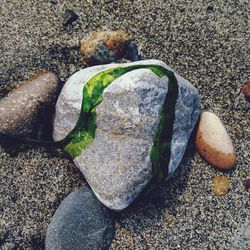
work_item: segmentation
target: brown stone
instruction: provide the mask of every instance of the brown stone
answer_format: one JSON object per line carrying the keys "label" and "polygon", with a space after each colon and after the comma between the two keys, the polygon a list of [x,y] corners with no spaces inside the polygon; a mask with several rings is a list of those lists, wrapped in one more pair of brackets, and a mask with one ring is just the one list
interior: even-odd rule
{"label": "brown stone", "polygon": [[246,189],[250,189],[250,179],[245,179],[247,180],[243,180],[243,185],[244,185]]}
{"label": "brown stone", "polygon": [[241,89],[241,91],[244,95],[247,100],[250,101],[250,82],[248,81]]}
{"label": "brown stone", "polygon": [[236,160],[236,154],[230,137],[226,131],[223,125],[218,116],[210,112],[202,112],[198,128],[196,135],[196,148],[200,155],[211,164],[220,169],[227,169],[231,168],[234,164]]}
{"label": "brown stone", "polygon": [[115,61],[119,58],[125,53],[126,45],[131,39],[130,35],[126,32],[122,30],[115,30],[117,31],[110,30],[105,31],[100,31],[91,33],[90,35],[81,42],[80,51],[84,58],[85,62],[105,63],[109,63]]}
{"label": "brown stone", "polygon": [[213,193],[218,196],[223,195],[227,193],[228,193],[229,187],[229,178],[226,176],[217,176],[213,178]]}
{"label": "brown stone", "polygon": [[23,82],[6,97],[1,100],[0,105],[0,133],[5,134],[11,135],[26,136],[31,134],[34,129],[35,124],[38,116],[42,108],[46,108],[46,104],[47,105],[55,100],[57,92],[59,85],[59,80],[57,76],[52,72],[48,71],[43,71],[35,74],[31,77]]}

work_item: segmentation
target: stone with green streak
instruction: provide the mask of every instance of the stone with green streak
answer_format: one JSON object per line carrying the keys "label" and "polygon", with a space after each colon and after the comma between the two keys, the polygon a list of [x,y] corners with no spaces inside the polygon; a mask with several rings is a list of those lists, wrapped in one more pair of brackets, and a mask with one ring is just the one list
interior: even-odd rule
{"label": "stone with green streak", "polygon": [[147,194],[161,182],[170,176],[179,164],[184,152],[188,139],[197,119],[199,112],[199,97],[195,88],[188,82],[176,74],[163,63],[156,60],[151,60],[121,65],[115,64],[91,67],[78,72],[68,80],[59,98],[56,111],[54,136],[55,140],[67,139],[68,143],[64,149],[74,160],[75,164],[80,168],[99,200],[112,209],[120,210],[128,206],[143,190]]}

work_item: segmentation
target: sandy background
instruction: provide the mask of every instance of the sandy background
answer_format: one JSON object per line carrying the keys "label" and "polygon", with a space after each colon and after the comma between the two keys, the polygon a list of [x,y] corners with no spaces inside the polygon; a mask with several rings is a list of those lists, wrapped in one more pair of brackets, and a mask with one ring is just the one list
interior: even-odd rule
{"label": "sandy background", "polygon": [[[82,67],[86,67],[78,51],[71,48],[72,44],[83,37],[89,31],[111,28],[123,28],[132,34],[139,46],[140,51],[144,59],[154,58],[163,60],[198,88],[201,96],[203,110],[213,111],[220,116],[233,140],[238,156],[236,167],[226,173],[219,172],[203,161],[197,153],[191,154],[192,146],[173,178],[150,197],[149,201],[141,202],[131,209],[118,215],[116,236],[111,248],[116,249],[230,249],[232,237],[250,214],[249,207],[249,194],[242,185],[242,180],[249,177],[250,138],[249,125],[249,103],[236,95],[237,91],[249,78],[249,29],[248,16],[250,9],[249,0],[232,1],[181,0],[97,1],[74,1],[58,0],[56,5],[44,0],[1,0],[0,9],[0,97],[3,97],[24,79],[40,69],[53,69],[63,82],[73,73]],[[0,149],[0,249],[43,249],[46,230],[51,217],[63,198],[69,193],[85,183],[84,179],[70,160],[41,148],[33,148],[20,153],[15,157],[11,157]],[[216,175],[228,175],[230,179],[230,192],[222,197],[215,197],[212,193],[212,178]],[[64,28],[62,24],[64,11],[67,7],[73,10],[79,15],[79,21]]]}

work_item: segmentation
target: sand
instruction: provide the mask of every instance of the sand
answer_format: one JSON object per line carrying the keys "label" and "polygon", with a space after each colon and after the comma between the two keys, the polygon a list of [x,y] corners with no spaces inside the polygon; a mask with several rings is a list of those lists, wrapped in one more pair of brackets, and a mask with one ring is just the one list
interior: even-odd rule
{"label": "sand", "polygon": [[[71,47],[87,33],[95,30],[123,28],[132,34],[144,59],[154,58],[162,60],[191,82],[200,90],[202,109],[215,112],[223,122],[234,143],[237,154],[237,163],[233,169],[228,172],[217,171],[203,160],[194,152],[192,142],[179,168],[172,179],[151,196],[149,200],[140,202],[130,209],[117,215],[116,236],[110,249],[230,249],[232,238],[250,216],[249,205],[249,193],[242,184],[242,180],[249,178],[250,137],[249,124],[249,112],[250,104],[242,97],[238,97],[238,90],[249,78],[249,37],[248,14],[250,10],[249,1],[207,1],[203,0],[185,1],[180,0],[130,1],[124,0],[116,1],[74,1],[58,0],[56,5],[49,1],[27,0],[2,0],[0,10],[0,72],[0,97],[3,97],[22,80],[41,69],[53,69],[63,82],[73,73],[86,65],[83,61],[78,50]],[[43,249],[46,229],[53,214],[64,197],[70,192],[85,184],[84,178],[69,159],[60,153],[49,151],[43,148],[30,148],[11,157],[0,148],[0,248],[5,249]],[[227,175],[230,179],[230,191],[226,196],[215,197],[212,192],[212,178],[217,175]],[[63,28],[63,14],[66,7],[74,10],[79,16],[78,22]]]}

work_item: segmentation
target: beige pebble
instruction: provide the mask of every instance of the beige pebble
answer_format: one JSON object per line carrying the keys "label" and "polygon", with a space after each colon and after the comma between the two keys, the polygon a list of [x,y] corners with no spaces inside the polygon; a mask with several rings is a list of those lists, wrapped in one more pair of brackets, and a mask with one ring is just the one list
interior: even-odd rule
{"label": "beige pebble", "polygon": [[231,168],[234,164],[236,160],[236,154],[230,137],[226,131],[221,121],[218,116],[213,113],[209,112],[202,112],[196,136],[196,140],[195,142],[197,150],[201,156],[211,164],[220,169],[227,169]]}
{"label": "beige pebble", "polygon": [[216,176],[215,178],[214,176],[213,183],[213,193],[218,196],[223,195],[227,193],[228,193],[229,187],[229,178],[226,176]]}

